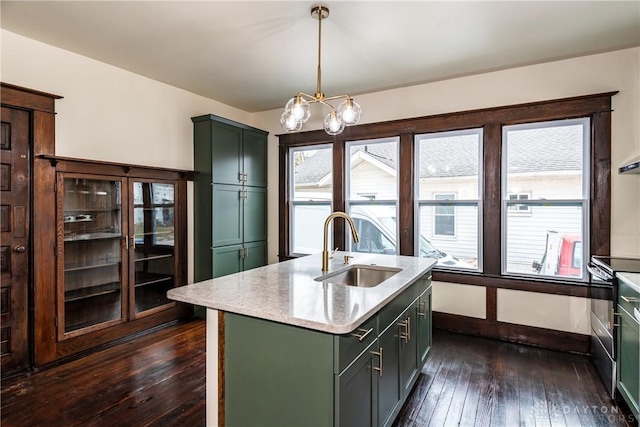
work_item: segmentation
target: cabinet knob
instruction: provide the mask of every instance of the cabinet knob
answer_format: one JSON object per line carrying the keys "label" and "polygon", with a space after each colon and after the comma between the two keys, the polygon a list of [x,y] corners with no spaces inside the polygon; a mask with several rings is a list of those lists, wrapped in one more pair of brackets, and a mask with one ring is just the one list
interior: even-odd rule
{"label": "cabinet knob", "polygon": [[18,245],[14,247],[14,251],[17,253],[24,253],[26,251],[26,247],[22,245]]}

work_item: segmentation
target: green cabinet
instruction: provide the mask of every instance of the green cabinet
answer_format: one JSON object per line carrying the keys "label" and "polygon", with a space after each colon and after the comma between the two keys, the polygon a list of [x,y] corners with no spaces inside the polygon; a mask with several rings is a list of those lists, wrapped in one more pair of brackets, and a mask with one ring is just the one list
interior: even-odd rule
{"label": "green cabinet", "polygon": [[267,263],[267,251],[266,240],[244,244],[215,247],[212,250],[212,256],[215,261],[213,265],[212,276],[219,277],[262,266]]}
{"label": "green cabinet", "polygon": [[410,286],[379,312],[349,334],[335,335],[225,312],[224,363],[225,393],[225,421],[228,426],[273,426],[290,425],[319,426],[392,426],[416,381],[430,347],[430,313],[420,319],[420,307],[430,311],[430,274]]}
{"label": "green cabinet", "polygon": [[417,332],[419,363],[424,364],[432,344],[432,326],[432,288],[430,287],[422,293],[418,300],[417,327]]}
{"label": "green cabinet", "polygon": [[335,384],[336,400],[336,417],[335,424],[344,427],[372,426],[376,425],[378,403],[379,373],[373,368],[379,366],[380,358],[378,350],[378,339],[355,359],[351,365],[340,374],[336,376]]}
{"label": "green cabinet", "polygon": [[266,161],[267,133],[243,124],[212,115],[205,115],[191,118],[194,125],[194,166],[196,173],[194,183],[194,227],[197,231],[194,238],[194,254],[195,280],[199,281],[256,267],[266,265],[267,215],[267,165]]}
{"label": "green cabinet", "polygon": [[394,323],[387,328],[381,335],[379,339],[379,347],[378,351],[381,355],[380,360],[379,383],[377,416],[378,422],[370,425],[388,426],[392,424],[396,415],[400,410],[402,402],[401,369],[401,344],[400,327]]}
{"label": "green cabinet", "polygon": [[233,185],[213,185],[212,190],[212,201],[215,211],[212,220],[212,247],[240,244],[247,242],[263,241],[267,239],[266,208],[266,188],[254,187],[245,187]]}
{"label": "green cabinet", "polygon": [[637,419],[640,418],[640,293],[635,290],[624,281],[620,279],[619,284],[617,312],[619,317],[618,337],[617,378],[617,389]]}
{"label": "green cabinet", "polygon": [[401,331],[399,343],[400,343],[400,373],[402,390],[403,396],[408,395],[413,387],[421,366],[419,364],[418,345],[417,332],[416,328],[417,324],[417,311],[418,303],[416,301],[404,312],[399,321]]}

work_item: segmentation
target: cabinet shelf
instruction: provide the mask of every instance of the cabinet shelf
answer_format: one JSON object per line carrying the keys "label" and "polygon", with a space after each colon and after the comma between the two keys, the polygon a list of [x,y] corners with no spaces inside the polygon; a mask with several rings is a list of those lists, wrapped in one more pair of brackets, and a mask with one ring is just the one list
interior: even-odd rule
{"label": "cabinet shelf", "polygon": [[69,267],[65,267],[64,271],[65,273],[70,272],[83,271],[102,268],[115,266],[119,266],[121,262],[110,262],[106,263],[97,264],[89,265],[75,266]]}
{"label": "cabinet shelf", "polygon": [[162,259],[166,258],[170,258],[174,256],[173,254],[163,254],[161,255],[153,255],[145,257],[137,258],[136,257],[135,262],[147,261],[154,260]]}
{"label": "cabinet shelf", "polygon": [[98,232],[96,233],[77,234],[67,235],[64,236],[64,241],[67,242],[81,241],[100,240],[121,238],[123,236],[118,233]]}
{"label": "cabinet shelf", "polygon": [[173,281],[173,276],[165,274],[152,273],[136,272],[136,282],[135,287],[141,287],[164,282]]}
{"label": "cabinet shelf", "polygon": [[86,299],[108,294],[121,292],[120,283],[116,282],[111,283],[103,284],[101,285],[88,287],[67,291],[65,291],[65,303]]}
{"label": "cabinet shelf", "polygon": [[89,208],[85,207],[79,208],[75,208],[67,206],[65,206],[64,211],[64,215],[69,214],[75,212],[119,212],[123,209],[119,208]]}

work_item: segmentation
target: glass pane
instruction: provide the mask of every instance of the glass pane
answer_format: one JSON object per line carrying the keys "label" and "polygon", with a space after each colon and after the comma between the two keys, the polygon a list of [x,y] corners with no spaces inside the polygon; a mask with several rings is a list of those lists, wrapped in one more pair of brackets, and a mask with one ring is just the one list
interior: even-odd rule
{"label": "glass pane", "polygon": [[397,249],[396,245],[397,239],[396,210],[395,206],[383,205],[352,205],[349,214],[353,220],[359,236],[359,243],[353,243],[349,229],[346,230],[348,235],[347,240],[350,244],[351,251],[358,252],[385,254],[397,254]]}
{"label": "glass pane", "polygon": [[504,128],[504,144],[507,171],[505,197],[512,200],[512,195],[522,198],[522,194],[528,194],[530,199],[574,199],[584,197],[583,184],[584,144],[587,137],[585,120],[573,120],[569,126],[564,122],[550,122],[539,124],[535,127],[528,125],[509,126]]}
{"label": "glass pane", "polygon": [[122,314],[121,295],[122,290],[121,227],[121,189],[119,181],[112,181],[71,178],[64,178],[64,214],[63,218],[64,238],[64,288],[65,332],[70,332],[112,320],[120,319]]}
{"label": "glass pane", "polygon": [[370,141],[362,143],[349,143],[348,159],[349,169],[349,192],[348,196],[349,200],[395,200],[398,196],[397,172],[398,156],[398,142],[395,140],[390,142],[382,142]]}
{"label": "glass pane", "polygon": [[[321,205],[316,204],[314,205],[293,205],[293,213],[291,221],[292,225],[292,253],[303,254],[307,254],[318,253],[322,251],[323,239],[324,222],[331,212],[331,204]],[[331,242],[332,231],[331,230],[332,224],[329,230],[329,242]]]}
{"label": "glass pane", "polygon": [[[478,269],[478,211],[476,206],[449,206],[435,205],[433,206],[421,206],[419,210],[418,227],[419,233],[419,252],[421,257],[436,258],[439,266],[455,268]],[[453,215],[439,216],[438,212],[445,209],[453,210]]]}
{"label": "glass pane", "polygon": [[293,193],[291,199],[298,201],[307,201],[311,200],[332,201],[332,174],[333,156],[331,147],[312,147],[314,148],[296,149],[291,149],[293,183],[292,188]]}
{"label": "glass pane", "polygon": [[161,183],[133,182],[134,200],[134,237],[135,259],[135,312],[137,313],[169,303],[165,293],[175,286],[175,251],[174,244],[175,238],[174,215],[175,211],[174,202],[175,189],[173,184]]}
{"label": "glass pane", "polygon": [[453,194],[457,200],[477,200],[479,196],[479,156],[482,134],[482,129],[462,132],[448,132],[420,135],[416,136],[419,177],[418,196],[420,200],[437,200],[440,194]]}
{"label": "glass pane", "polygon": [[530,215],[522,215],[510,213],[507,216],[506,249],[506,269],[508,273],[529,274],[559,277],[567,277],[582,278],[582,209],[581,205],[573,206],[550,206],[529,206],[531,211]]}

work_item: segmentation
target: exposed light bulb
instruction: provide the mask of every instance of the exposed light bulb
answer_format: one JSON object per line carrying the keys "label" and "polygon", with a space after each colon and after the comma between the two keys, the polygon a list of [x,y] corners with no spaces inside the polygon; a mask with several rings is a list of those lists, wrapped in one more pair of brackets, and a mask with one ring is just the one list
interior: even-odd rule
{"label": "exposed light bulb", "polygon": [[299,96],[296,96],[288,101],[285,107],[285,112],[289,112],[297,120],[304,124],[309,118],[310,114],[309,104],[306,100]]}
{"label": "exposed light bulb", "polygon": [[330,135],[336,135],[341,133],[344,129],[344,123],[338,119],[336,112],[333,109],[326,117],[324,120],[324,128],[326,132]]}
{"label": "exposed light bulb", "polygon": [[344,124],[348,126],[357,124],[361,116],[361,108],[352,98],[348,97],[338,108],[338,117]]}
{"label": "exposed light bulb", "polygon": [[280,122],[284,130],[288,132],[294,132],[299,131],[302,127],[302,122],[296,119],[292,113],[288,111],[286,111],[282,114]]}

